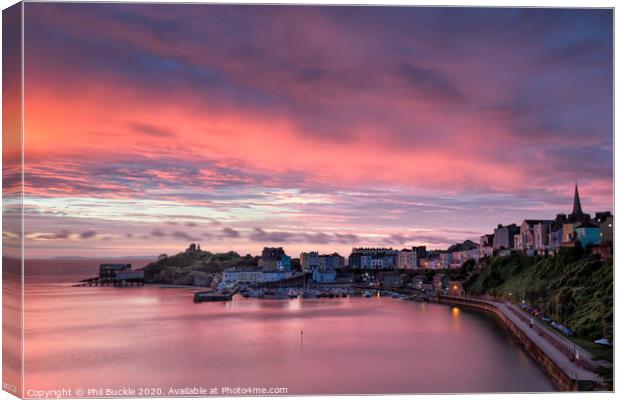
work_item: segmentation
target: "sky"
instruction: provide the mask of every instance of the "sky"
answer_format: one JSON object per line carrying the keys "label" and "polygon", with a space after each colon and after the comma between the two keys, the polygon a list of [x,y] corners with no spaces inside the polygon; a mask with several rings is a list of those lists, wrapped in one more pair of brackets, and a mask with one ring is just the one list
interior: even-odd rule
{"label": "sky", "polygon": [[612,150],[612,10],[565,9],[267,6],[25,3],[25,88],[24,92],[26,257],[136,255],[174,254],[196,241],[206,250],[259,254],[263,246],[281,246],[293,257],[310,250],[348,254],[353,246],[409,247],[417,244],[438,249],[491,232],[498,223],[519,223],[525,218],[553,218],[558,212],[569,213],[576,179],[585,213],[613,209]]}

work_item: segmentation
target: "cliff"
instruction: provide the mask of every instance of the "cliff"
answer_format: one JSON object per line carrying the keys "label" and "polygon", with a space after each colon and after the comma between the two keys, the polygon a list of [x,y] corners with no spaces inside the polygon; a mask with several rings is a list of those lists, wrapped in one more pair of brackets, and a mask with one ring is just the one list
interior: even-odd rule
{"label": "cliff", "polygon": [[495,257],[488,261],[481,269],[474,271],[464,283],[465,290],[471,295],[488,294],[518,302],[522,300],[538,309],[555,320],[571,328],[578,338],[591,341],[604,337],[612,341],[613,337],[613,260],[601,261],[598,256],[589,254],[580,248],[568,249],[562,249],[558,255],[551,257],[529,257],[519,254],[514,254],[509,257]]}

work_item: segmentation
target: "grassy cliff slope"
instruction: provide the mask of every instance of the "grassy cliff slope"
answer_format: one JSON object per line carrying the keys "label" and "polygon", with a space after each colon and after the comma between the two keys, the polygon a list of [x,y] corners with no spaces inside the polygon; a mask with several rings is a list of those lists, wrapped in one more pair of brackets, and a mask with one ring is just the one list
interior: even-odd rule
{"label": "grassy cliff slope", "polygon": [[250,255],[241,256],[235,252],[221,253],[211,253],[207,251],[195,250],[189,249],[185,251],[172,256],[160,256],[159,260],[148,265],[144,268],[145,278],[148,283],[153,283],[183,285],[208,285],[214,274],[220,273],[227,268],[235,266],[252,267],[257,267],[257,258]]}
{"label": "grassy cliff slope", "polygon": [[590,341],[605,337],[611,341],[613,336],[613,263],[611,259],[604,262],[600,261],[598,256],[590,255],[578,249],[564,249],[555,257],[529,257],[515,253],[509,257],[496,257],[491,259],[479,270],[472,273],[464,285],[467,292],[473,294],[488,294],[517,302],[523,300],[536,307],[555,320],[571,328],[578,337]]}

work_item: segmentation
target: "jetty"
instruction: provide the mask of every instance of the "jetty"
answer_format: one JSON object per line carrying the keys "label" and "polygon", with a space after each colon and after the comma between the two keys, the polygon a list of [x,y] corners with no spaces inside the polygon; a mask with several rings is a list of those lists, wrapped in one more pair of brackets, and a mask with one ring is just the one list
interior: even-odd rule
{"label": "jetty", "polygon": [[230,301],[234,295],[238,293],[240,289],[240,284],[236,284],[232,287],[221,290],[201,291],[194,293],[193,301],[196,303],[203,302],[211,302]]}

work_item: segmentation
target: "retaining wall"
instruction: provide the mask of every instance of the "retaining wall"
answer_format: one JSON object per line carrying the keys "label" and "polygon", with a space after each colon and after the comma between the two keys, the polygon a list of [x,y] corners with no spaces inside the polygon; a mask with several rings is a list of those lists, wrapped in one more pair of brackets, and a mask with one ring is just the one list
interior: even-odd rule
{"label": "retaining wall", "polygon": [[493,315],[500,320],[529,354],[550,377],[558,388],[563,391],[573,391],[578,390],[578,382],[559,366],[533,341],[499,309],[493,304],[472,299],[441,296],[438,299],[438,303],[450,305],[458,305],[472,308],[484,311]]}

